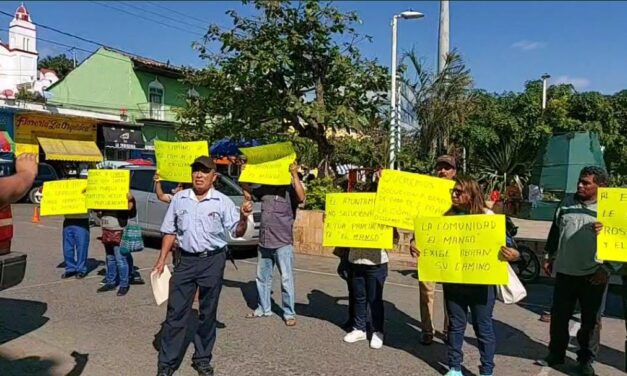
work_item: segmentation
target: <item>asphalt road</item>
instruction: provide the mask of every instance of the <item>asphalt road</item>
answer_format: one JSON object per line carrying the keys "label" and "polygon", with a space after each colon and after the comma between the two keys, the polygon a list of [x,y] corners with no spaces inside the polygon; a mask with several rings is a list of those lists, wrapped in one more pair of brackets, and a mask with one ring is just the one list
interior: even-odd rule
{"label": "asphalt road", "polygon": [[[0,293],[0,375],[68,375],[155,375],[157,353],[154,345],[165,313],[165,305],[156,307],[149,286],[132,286],[128,296],[118,297],[113,293],[95,294],[101,278],[96,272],[102,268],[104,257],[103,247],[96,239],[101,230],[93,228],[89,263],[94,269],[85,280],[61,280],[61,218],[43,218],[40,224],[31,223],[32,205],[14,205],[16,235],[12,249],[28,253],[27,274],[22,284]],[[255,252],[239,253],[238,270],[228,263],[219,309],[219,320],[222,324],[214,353],[216,375],[439,375],[446,372],[446,349],[439,338],[431,347],[420,346],[418,289],[413,270],[392,264],[385,290],[386,334],[382,350],[371,350],[366,342],[347,344],[342,341],[344,333],[339,326],[346,318],[346,285],[335,273],[338,259],[297,255],[295,272],[298,322],[296,327],[287,328],[277,316],[253,320],[243,318],[255,305]],[[546,355],[549,325],[538,321],[538,314],[549,305],[552,288],[549,282],[529,286],[529,297],[525,304],[510,306],[497,303],[494,316],[498,342],[496,375],[562,375],[575,373],[575,362],[571,360],[560,371],[536,366],[533,361]],[[602,347],[596,368],[599,375],[623,375],[625,328],[618,297],[610,293],[602,335]],[[467,375],[478,375],[479,356],[473,331],[469,325],[464,350]],[[135,255],[135,262],[146,280],[157,255],[156,250],[149,248]],[[197,375],[189,365],[193,350],[191,345],[176,375]],[[442,303],[440,292],[436,296],[436,323],[441,331]],[[274,296],[280,304],[280,287],[275,277]],[[190,322],[190,333],[195,324]]]}

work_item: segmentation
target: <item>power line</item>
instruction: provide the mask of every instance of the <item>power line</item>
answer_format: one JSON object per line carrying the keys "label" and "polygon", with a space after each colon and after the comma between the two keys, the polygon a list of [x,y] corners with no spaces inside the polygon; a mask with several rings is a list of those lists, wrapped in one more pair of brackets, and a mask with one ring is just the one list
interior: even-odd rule
{"label": "power line", "polygon": [[178,23],[199,29],[204,32],[208,31],[207,30],[207,27],[203,27],[184,22],[179,19],[175,18],[144,8],[141,7],[128,2],[119,2],[122,4],[128,7],[134,8],[139,10],[145,12],[170,20],[174,21]]}
{"label": "power line", "polygon": [[203,38],[203,36],[182,28],[168,24],[160,20],[156,20],[127,10],[116,7],[110,4],[98,2],[99,1],[92,1],[92,3],[118,11],[135,17],[139,17],[141,19],[155,23],[161,26],[169,27],[169,28],[187,33],[194,36]]}
{"label": "power line", "polygon": [[174,9],[169,8],[158,3],[152,1],[148,1],[148,3],[156,7],[166,10],[170,12],[175,13],[193,20],[195,20],[204,24],[205,25],[207,25],[207,20],[203,20],[199,18],[193,16],[189,14],[183,13]]}

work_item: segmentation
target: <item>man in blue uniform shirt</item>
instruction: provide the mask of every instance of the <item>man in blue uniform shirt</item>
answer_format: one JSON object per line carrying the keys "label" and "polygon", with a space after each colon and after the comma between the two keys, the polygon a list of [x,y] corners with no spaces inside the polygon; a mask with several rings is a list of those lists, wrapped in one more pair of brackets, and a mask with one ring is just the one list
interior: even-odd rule
{"label": "man in blue uniform shirt", "polygon": [[216,336],[216,315],[219,296],[222,286],[226,255],[227,240],[226,235],[227,230],[234,237],[242,237],[247,228],[247,218],[252,212],[252,202],[246,199],[239,210],[228,197],[214,189],[213,185],[218,176],[213,160],[206,155],[196,159],[192,165],[192,188],[178,192],[173,198],[164,219],[161,230],[164,236],[159,258],[153,270],[160,274],[164,271],[167,257],[176,238],[181,255],[175,267],[170,285],[169,297],[166,320],[163,325],[161,337],[161,346],[158,359],[158,376],[171,376],[174,371],[185,342],[186,331],[196,289],[199,288],[199,325],[194,338],[195,353],[192,358],[193,366],[200,376],[211,376],[215,372],[210,364]]}

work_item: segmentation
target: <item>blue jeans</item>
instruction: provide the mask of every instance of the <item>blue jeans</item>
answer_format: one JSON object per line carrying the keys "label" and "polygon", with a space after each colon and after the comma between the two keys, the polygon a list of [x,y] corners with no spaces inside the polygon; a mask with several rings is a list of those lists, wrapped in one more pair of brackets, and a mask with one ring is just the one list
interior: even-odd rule
{"label": "blue jeans", "polygon": [[469,310],[474,331],[477,338],[481,364],[479,368],[481,375],[492,375],[494,368],[494,358],[496,347],[496,340],[492,318],[495,301],[495,287],[490,285],[443,284],[445,304],[449,318],[448,339],[448,364],[450,368],[461,371],[461,367],[463,360],[463,354],[462,349]]}
{"label": "blue jeans", "polygon": [[365,332],[367,328],[368,308],[370,308],[372,319],[372,328],[373,332],[379,332],[383,333],[384,318],[383,288],[388,272],[388,265],[387,263],[378,265],[369,265],[351,264],[351,285],[354,298],[354,318],[353,316],[354,329],[360,330]]}
{"label": "blue jeans", "polygon": [[77,272],[78,273],[86,273],[87,271],[86,263],[90,239],[89,227],[74,225],[63,226],[63,253],[65,265],[65,271],[69,273]]}
{"label": "blue jeans", "polygon": [[118,280],[120,287],[129,287],[129,265],[128,256],[120,253],[120,246],[105,245],[106,259],[106,272],[105,283],[108,284],[115,285]]}
{"label": "blue jeans", "polygon": [[277,265],[281,276],[283,318],[286,320],[295,318],[295,311],[294,307],[295,301],[295,296],[292,267],[293,267],[293,245],[288,245],[277,249],[273,249],[258,247],[258,258],[256,283],[259,297],[258,300],[258,306],[255,311],[255,315],[260,316],[269,316],[272,314],[271,307],[272,277],[275,263]]}

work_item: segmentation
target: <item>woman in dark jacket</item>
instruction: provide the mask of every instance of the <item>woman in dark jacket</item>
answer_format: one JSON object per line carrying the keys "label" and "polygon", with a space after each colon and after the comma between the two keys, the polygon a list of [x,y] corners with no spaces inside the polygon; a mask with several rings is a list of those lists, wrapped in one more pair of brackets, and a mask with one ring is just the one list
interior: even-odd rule
{"label": "woman in dark jacket", "polygon": [[[496,287],[492,285],[483,285],[448,283],[443,283],[444,301],[449,318],[448,337],[448,359],[449,371],[445,376],[462,376],[461,367],[463,360],[463,354],[462,349],[469,310],[471,314],[472,325],[477,338],[480,355],[480,376],[493,376],[494,358],[496,347],[496,338],[493,325],[492,316],[496,294]],[[482,191],[478,183],[470,178],[458,177],[455,181],[455,185],[451,192],[452,206],[445,215],[495,214],[486,207]],[[517,250],[503,245],[498,256],[505,261],[516,261],[520,255]]]}

